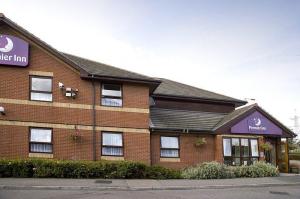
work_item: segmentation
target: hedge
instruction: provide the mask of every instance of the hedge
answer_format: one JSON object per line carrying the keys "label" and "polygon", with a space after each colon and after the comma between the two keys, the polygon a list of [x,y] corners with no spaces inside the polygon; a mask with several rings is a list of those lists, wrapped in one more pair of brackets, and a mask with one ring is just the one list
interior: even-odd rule
{"label": "hedge", "polygon": [[0,177],[26,177],[49,178],[94,178],[129,179],[177,179],[181,178],[190,179],[217,179],[243,177],[257,177],[278,176],[279,173],[277,168],[270,164],[263,162],[258,162],[248,166],[228,166],[215,162],[206,162],[193,167],[187,168],[181,171],[166,168],[159,166],[149,166],[139,162],[121,161],[78,161],[56,160],[34,159],[26,159],[14,160],[0,159]]}
{"label": "hedge", "polygon": [[63,161],[55,160],[33,159],[28,159],[12,160],[2,159],[0,162],[0,177],[26,177],[49,178],[100,178],[131,179],[140,179],[144,178],[153,179],[176,179],[181,177],[179,171],[173,170],[158,166],[148,166],[142,163],[137,162],[123,161],[116,162],[114,161],[71,161],[61,160]]}
{"label": "hedge", "polygon": [[188,179],[216,179],[229,178],[233,178],[252,177],[250,178],[265,177],[277,176],[280,174],[279,173],[278,169],[274,166],[268,163],[262,162],[257,162],[251,165],[245,166],[227,166],[223,164],[221,164],[217,162],[206,162],[196,166],[188,168],[182,171],[182,177]]}

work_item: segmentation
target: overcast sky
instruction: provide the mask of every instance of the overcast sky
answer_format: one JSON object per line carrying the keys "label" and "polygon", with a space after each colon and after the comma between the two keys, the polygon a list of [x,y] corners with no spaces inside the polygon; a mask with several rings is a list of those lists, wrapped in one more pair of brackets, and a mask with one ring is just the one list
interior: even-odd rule
{"label": "overcast sky", "polygon": [[300,1],[294,0],[234,0],[208,0],[204,1],[198,0],[150,0],[146,1],[138,0],[81,0],[53,0],[49,1],[15,0],[0,0],[0,11],[26,29],[52,46],[59,50],[151,76],[167,78],[240,99],[254,98],[258,104],[289,127],[293,126],[293,122],[290,118],[294,116],[294,108],[300,113]]}

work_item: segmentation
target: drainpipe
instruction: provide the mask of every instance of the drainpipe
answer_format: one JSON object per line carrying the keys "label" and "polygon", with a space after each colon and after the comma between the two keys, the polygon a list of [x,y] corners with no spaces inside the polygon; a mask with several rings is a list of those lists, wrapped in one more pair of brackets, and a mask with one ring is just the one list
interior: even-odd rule
{"label": "drainpipe", "polygon": [[93,139],[92,138],[93,142],[92,144],[93,146],[93,161],[96,161],[96,111],[95,107],[96,103],[96,91],[94,79],[94,75],[92,75],[92,87],[93,99],[92,114],[92,118],[93,122],[92,126]]}

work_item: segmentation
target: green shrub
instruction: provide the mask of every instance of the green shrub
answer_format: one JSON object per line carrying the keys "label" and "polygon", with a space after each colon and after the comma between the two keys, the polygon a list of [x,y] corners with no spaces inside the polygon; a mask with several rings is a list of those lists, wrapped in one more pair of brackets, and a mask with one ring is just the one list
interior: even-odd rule
{"label": "green shrub", "polygon": [[280,175],[278,170],[275,166],[268,163],[262,162],[257,162],[252,165],[246,166],[226,166],[226,165],[215,162],[207,162],[196,166],[197,167],[191,167],[186,169],[182,171],[182,177],[188,179],[219,179],[224,178],[245,177],[249,177],[253,178],[260,177],[267,177],[276,176]]}
{"label": "green shrub", "polygon": [[237,178],[238,177],[249,177],[253,178],[260,177],[267,177],[278,176],[279,174],[279,172],[277,168],[273,165],[269,163],[267,163],[260,161],[262,162],[257,162],[251,165],[247,166],[242,166],[236,167],[234,171]]}
{"label": "green shrub", "polygon": [[112,161],[75,161],[35,159],[29,159],[25,160],[0,160],[0,177],[27,177],[50,178],[109,178],[130,179],[128,178],[136,179],[140,178],[159,179],[171,179],[180,177],[180,172],[174,170],[156,166],[148,166],[142,163],[137,162],[123,161],[118,162]]}
{"label": "green shrub", "polygon": [[33,167],[31,161],[23,160],[0,160],[0,177],[32,177],[33,173]]}
{"label": "green shrub", "polygon": [[183,178],[192,179],[214,179],[229,178],[233,177],[233,174],[230,169],[229,171],[227,168],[224,164],[221,164],[217,162],[205,162],[201,164],[200,164],[195,167],[191,167],[186,169],[182,171],[182,176]]}
{"label": "green shrub", "polygon": [[181,178],[181,174],[180,171],[176,170],[174,170],[159,166],[156,165],[156,166],[147,167],[146,169],[146,173],[145,178],[152,179],[177,179]]}
{"label": "green shrub", "polygon": [[255,177],[278,176],[279,173],[277,168],[270,164],[263,162],[258,162],[248,166],[228,166],[215,162],[208,162],[192,167],[185,169],[181,172],[176,170],[166,168],[159,166],[148,166],[142,163],[126,161],[115,162],[109,161],[68,161],[37,159],[15,160],[0,160],[0,177],[34,177],[45,178],[49,177],[54,178],[101,178],[140,179],[144,178],[151,179],[177,179],[181,178],[194,179],[215,179],[239,177]]}

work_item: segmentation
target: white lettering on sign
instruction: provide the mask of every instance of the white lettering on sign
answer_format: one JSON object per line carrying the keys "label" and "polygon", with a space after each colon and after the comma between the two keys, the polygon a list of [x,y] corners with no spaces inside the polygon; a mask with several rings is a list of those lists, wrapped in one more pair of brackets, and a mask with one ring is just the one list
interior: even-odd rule
{"label": "white lettering on sign", "polygon": [[0,61],[11,61],[23,63],[25,62],[26,64],[27,60],[27,57],[20,56],[14,55],[6,55],[2,53],[0,53]]}

